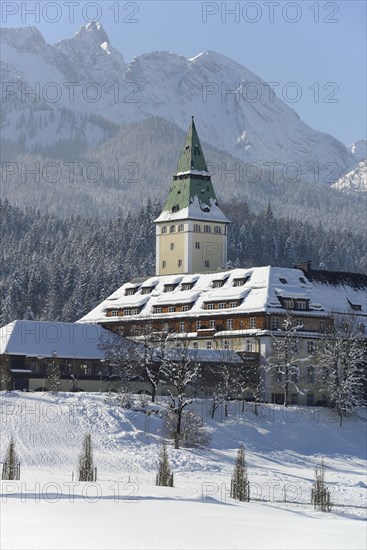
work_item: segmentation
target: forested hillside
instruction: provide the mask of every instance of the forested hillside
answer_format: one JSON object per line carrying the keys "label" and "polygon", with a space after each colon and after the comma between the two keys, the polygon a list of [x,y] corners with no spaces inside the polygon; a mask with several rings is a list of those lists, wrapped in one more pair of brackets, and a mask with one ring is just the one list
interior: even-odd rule
{"label": "forested hillside", "polygon": [[[124,282],[134,277],[154,274],[155,267],[155,230],[152,222],[160,211],[160,205],[149,202],[137,213],[117,216],[109,221],[102,221],[94,217],[73,216],[61,219],[54,214],[44,214],[32,208],[21,209],[12,205],[6,200],[0,203],[1,235],[1,247],[2,253],[0,271],[1,311],[1,325],[16,319],[31,318],[49,320],[75,321],[94,307]],[[297,261],[308,259],[315,266],[321,266],[332,270],[363,271],[366,263],[366,251],[364,238],[338,228],[334,231],[290,219],[275,218],[270,204],[266,209],[256,213],[250,211],[247,203],[223,204],[223,209],[232,221],[229,232],[229,265],[234,267],[268,265],[292,266]]]}

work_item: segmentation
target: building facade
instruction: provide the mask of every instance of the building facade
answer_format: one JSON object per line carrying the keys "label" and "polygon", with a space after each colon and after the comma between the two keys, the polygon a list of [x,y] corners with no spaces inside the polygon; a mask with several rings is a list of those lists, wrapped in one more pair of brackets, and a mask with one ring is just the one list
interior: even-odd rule
{"label": "building facade", "polygon": [[195,126],[192,120],[169,194],[161,214],[156,220],[156,276],[139,278],[126,283],[78,322],[85,323],[97,323],[127,337],[138,338],[148,323],[154,331],[170,331],[172,346],[188,345],[199,350],[232,350],[240,354],[246,364],[257,362],[262,382],[261,397],[264,401],[283,402],[282,381],[267,368],[273,349],[274,335],[279,335],[285,320],[291,315],[297,325],[298,353],[298,385],[303,391],[291,395],[291,401],[309,405],[324,403],[323,381],[316,377],[313,363],[318,340],[331,328],[336,315],[354,320],[359,331],[364,334],[367,326],[367,277],[361,274],[341,273],[313,270],[307,261],[291,268],[269,266],[244,269],[226,269],[227,231],[229,221],[220,209],[215,194]]}

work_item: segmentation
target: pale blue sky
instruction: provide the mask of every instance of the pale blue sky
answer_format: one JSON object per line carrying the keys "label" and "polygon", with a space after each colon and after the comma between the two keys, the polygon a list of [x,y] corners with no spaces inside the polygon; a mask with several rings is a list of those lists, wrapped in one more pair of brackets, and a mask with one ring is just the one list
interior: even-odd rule
{"label": "pale blue sky", "polygon": [[[74,20],[70,21],[71,2],[64,1],[22,2],[2,0],[1,25],[16,26],[23,24],[38,26],[47,41],[51,43],[73,35],[81,25],[101,14],[100,20],[110,38],[111,44],[121,51],[127,62],[136,55],[157,50],[168,50],[191,57],[207,49],[215,50],[232,58],[267,81],[281,82],[276,95],[282,97],[281,88],[291,82],[297,82],[303,95],[296,103],[287,103],[296,110],[304,121],[314,128],[331,134],[347,145],[366,135],[366,2],[362,0],[334,1],[251,1],[204,2],[196,0],[159,1],[151,0],[131,2],[108,0],[93,2],[86,0],[74,0]],[[35,23],[35,16],[26,12],[22,5],[31,8],[36,4],[40,5],[40,21]],[[315,101],[316,89],[319,89],[319,101]],[[41,12],[47,4],[47,12]],[[6,13],[18,10],[17,14]],[[232,15],[228,10],[236,10]],[[50,21],[59,18],[57,22]]]}

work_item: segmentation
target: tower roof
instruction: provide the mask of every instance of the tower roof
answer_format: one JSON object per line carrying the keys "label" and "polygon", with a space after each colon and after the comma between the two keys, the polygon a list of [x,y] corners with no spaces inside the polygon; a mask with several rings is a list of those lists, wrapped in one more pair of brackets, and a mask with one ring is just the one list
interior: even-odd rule
{"label": "tower roof", "polygon": [[184,145],[167,199],[164,206],[161,215],[154,221],[161,222],[176,219],[204,219],[228,223],[229,221],[220,209],[217,200],[195,125],[193,116],[192,120],[186,136]]}
{"label": "tower roof", "polygon": [[178,163],[176,175],[180,173],[184,173],[195,170],[200,172],[204,171],[207,172],[207,167],[194,121],[194,117],[193,117],[186,137],[184,146]]}

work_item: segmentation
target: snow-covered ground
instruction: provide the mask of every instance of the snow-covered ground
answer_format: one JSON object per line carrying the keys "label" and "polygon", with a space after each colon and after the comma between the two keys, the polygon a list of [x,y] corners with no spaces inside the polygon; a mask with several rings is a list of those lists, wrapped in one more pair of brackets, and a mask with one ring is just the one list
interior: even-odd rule
{"label": "snow-covered ground", "polygon": [[[195,404],[196,410],[208,424],[212,437],[210,449],[168,449],[174,477],[175,488],[155,487],[157,456],[163,441],[161,436],[162,418],[156,413],[148,415],[136,410],[124,410],[105,402],[102,394],[27,394],[2,392],[0,396],[1,438],[1,461],[12,434],[21,464],[21,481],[3,481],[1,493],[1,548],[81,548],[209,548],[356,549],[366,547],[366,411],[361,409],[358,416],[346,420],[340,428],[337,418],[327,409],[271,406],[261,406],[258,417],[254,415],[253,405],[249,405],[243,415],[237,403],[231,404],[229,419],[225,420],[221,411],[211,421],[208,402],[202,400]],[[245,445],[253,501],[240,504],[229,497],[228,490],[237,448],[242,441]],[[323,456],[327,467],[326,477],[334,506],[329,514],[314,511],[310,503],[310,492],[315,466],[319,464]],[[76,473],[82,439],[87,431],[91,431],[98,476],[98,483],[78,483]]]}

